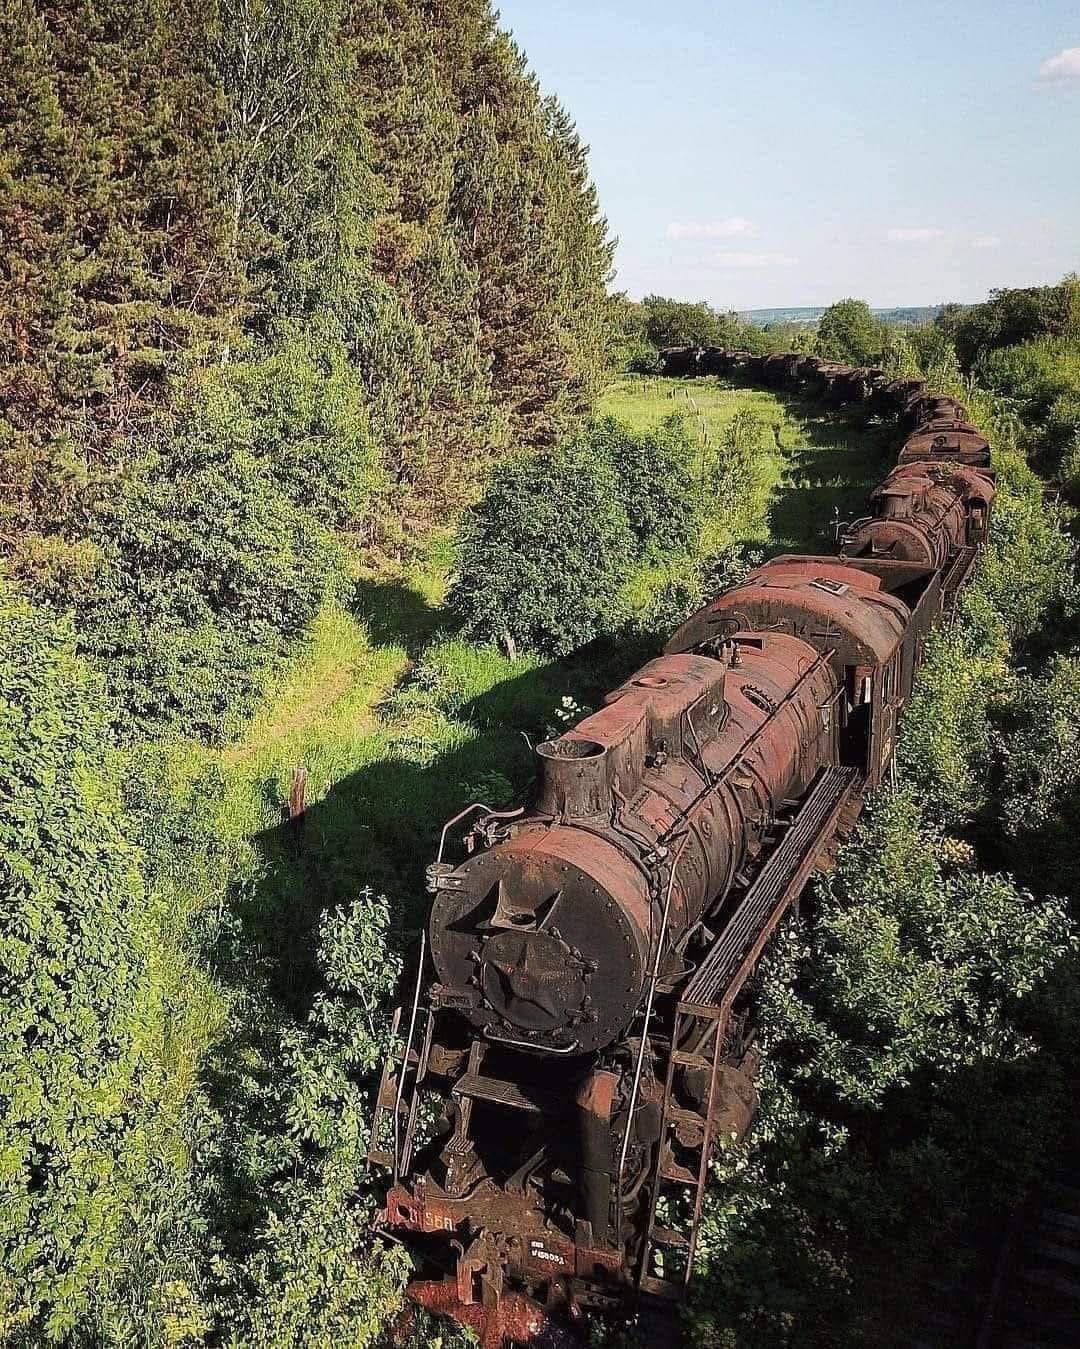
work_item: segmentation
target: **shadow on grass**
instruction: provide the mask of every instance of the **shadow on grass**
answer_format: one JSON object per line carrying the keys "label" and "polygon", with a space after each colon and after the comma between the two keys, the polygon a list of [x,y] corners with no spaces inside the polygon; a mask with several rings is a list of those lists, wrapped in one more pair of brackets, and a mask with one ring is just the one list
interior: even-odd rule
{"label": "shadow on grass", "polygon": [[[403,953],[417,933],[426,913],[425,868],[434,858],[440,832],[446,820],[475,799],[498,807],[527,799],[534,772],[533,744],[562,729],[556,712],[567,695],[581,708],[595,708],[607,693],[657,650],[646,638],[601,639],[564,659],[501,680],[481,695],[453,709],[440,708],[438,690],[410,712],[420,729],[412,735],[407,727],[390,744],[390,752],[341,779],[297,821],[286,821],[254,837],[259,860],[255,875],[237,889],[230,907],[239,926],[230,947],[217,962],[217,976],[236,987],[260,980],[279,1004],[302,1019],[319,984],[315,961],[319,920],[325,909],[350,902],[365,886],[384,893],[391,902],[397,947]],[[405,587],[376,586],[380,603],[405,607],[412,626],[409,642],[425,629],[439,632],[438,611],[418,605]],[[440,721],[438,740],[424,741],[424,706]]]}
{"label": "shadow on grass", "polygon": [[450,636],[457,629],[453,618],[445,608],[433,606],[419,590],[406,582],[394,579],[364,579],[357,581],[348,606],[352,613],[366,624],[374,644],[404,646],[411,659],[415,658],[426,645],[438,636]]}
{"label": "shadow on grass", "polygon": [[784,551],[835,552],[834,520],[849,521],[864,513],[871,488],[893,467],[898,449],[898,438],[894,426],[871,421],[863,409],[847,412],[824,412],[818,404],[779,394],[787,411],[800,422],[804,444],[786,451],[785,477],[774,494],[769,511],[770,532],[774,540],[770,555]]}

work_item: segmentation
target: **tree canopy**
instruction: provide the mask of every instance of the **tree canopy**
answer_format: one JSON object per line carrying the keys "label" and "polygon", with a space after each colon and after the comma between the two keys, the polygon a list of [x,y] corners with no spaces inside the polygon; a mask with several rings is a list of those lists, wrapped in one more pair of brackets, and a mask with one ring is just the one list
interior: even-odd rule
{"label": "tree canopy", "polygon": [[829,359],[857,365],[868,365],[879,357],[886,343],[886,327],[876,318],[865,301],[849,298],[836,302],[828,307],[820,319],[817,331],[816,348],[818,354]]}

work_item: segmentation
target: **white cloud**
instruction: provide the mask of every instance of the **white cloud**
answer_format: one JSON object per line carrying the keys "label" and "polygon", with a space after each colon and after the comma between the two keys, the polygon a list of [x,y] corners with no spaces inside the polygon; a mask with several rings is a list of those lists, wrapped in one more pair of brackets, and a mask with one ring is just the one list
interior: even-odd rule
{"label": "white cloud", "polygon": [[799,258],[777,252],[764,252],[720,251],[713,256],[712,261],[721,268],[734,269],[763,269],[779,267],[790,267],[798,265]]}
{"label": "white cloud", "polygon": [[1001,246],[1002,240],[998,236],[991,234],[981,234],[973,237],[971,241],[971,247],[978,249],[994,249]]}
{"label": "white cloud", "polygon": [[758,227],[750,220],[741,216],[734,216],[712,222],[671,222],[667,227],[666,234],[668,239],[673,240],[742,237],[752,238],[758,236]]}
{"label": "white cloud", "polygon": [[916,227],[914,228],[890,228],[887,233],[887,239],[892,242],[910,243],[927,242],[944,237],[944,230],[933,227]]}
{"label": "white cloud", "polygon": [[1060,85],[1075,83],[1080,84],[1080,46],[1064,49],[1056,55],[1043,62],[1040,68],[1038,78],[1040,83]]}

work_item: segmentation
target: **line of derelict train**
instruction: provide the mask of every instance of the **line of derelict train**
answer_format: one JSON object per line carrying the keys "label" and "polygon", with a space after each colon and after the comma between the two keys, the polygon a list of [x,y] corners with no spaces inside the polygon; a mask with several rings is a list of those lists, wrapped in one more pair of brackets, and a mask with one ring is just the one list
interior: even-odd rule
{"label": "line of derelict train", "polygon": [[411,1247],[424,1274],[409,1290],[414,1301],[474,1328],[486,1349],[510,1343],[576,1341],[574,1326],[594,1310],[618,1311],[679,1301],[691,1279],[710,1158],[745,1135],[755,1114],[757,1056],[747,983],[771,934],[889,768],[901,714],[932,626],[949,614],[987,536],[994,492],[989,446],[960,403],[931,393],[924,382],[794,354],[762,356],[717,349],[681,348],[662,353],[665,373],[736,375],[895,418],[904,437],[897,465],[871,495],[869,514],[840,530],[838,556],[776,556],[686,620],[654,658],[567,733],[536,747],[537,784],[528,805],[510,812],[475,805],[445,826],[428,878],[432,899],[415,991],[395,1017],[395,1051],[382,1076],[372,1133],[371,1160],[392,1173],[381,1224]]}

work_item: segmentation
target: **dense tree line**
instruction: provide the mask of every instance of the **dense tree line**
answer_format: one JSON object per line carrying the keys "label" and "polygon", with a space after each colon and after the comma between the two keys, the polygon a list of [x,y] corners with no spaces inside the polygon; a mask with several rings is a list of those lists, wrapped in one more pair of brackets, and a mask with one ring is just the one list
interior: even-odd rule
{"label": "dense tree line", "polygon": [[[414,7],[352,0],[183,0],[173,6],[14,2],[3,15],[0,211],[13,260],[0,285],[0,475],[7,484],[0,519],[7,569],[32,597],[73,612],[87,651],[107,670],[121,702],[205,732],[244,691],[230,670],[237,642],[269,658],[312,614],[336,576],[325,529],[393,530],[395,518],[423,516],[476,491],[476,479],[499,453],[552,443],[581,419],[603,368],[607,326],[605,287],[611,254],[580,141],[563,109],[541,93],[512,42],[498,30],[486,0]],[[269,546],[298,584],[285,608],[256,551],[234,560],[252,579],[239,596],[220,583],[235,563],[209,545],[201,558],[169,541],[171,483],[184,482],[182,518],[230,519],[228,492],[263,494]],[[197,630],[221,651],[224,693],[216,706],[185,707],[143,637],[151,625],[164,632]],[[146,597],[124,581],[133,570],[146,579]]]}
{"label": "dense tree line", "polygon": [[401,1259],[370,1242],[371,1199],[359,1191],[368,1080],[386,1050],[386,1007],[399,969],[386,899],[365,888],[365,872],[306,869],[229,818],[229,784],[198,744],[227,738],[254,703],[273,667],[354,582],[358,543],[394,544],[475,496],[496,461],[573,437],[606,365],[610,247],[578,136],[562,107],[544,95],[485,0],[400,4],[358,0],[13,1],[0,12],[0,224],[7,252],[0,278],[0,622],[7,660],[0,698],[0,990],[0,1338],[8,1343],[368,1343],[400,1294]]}

